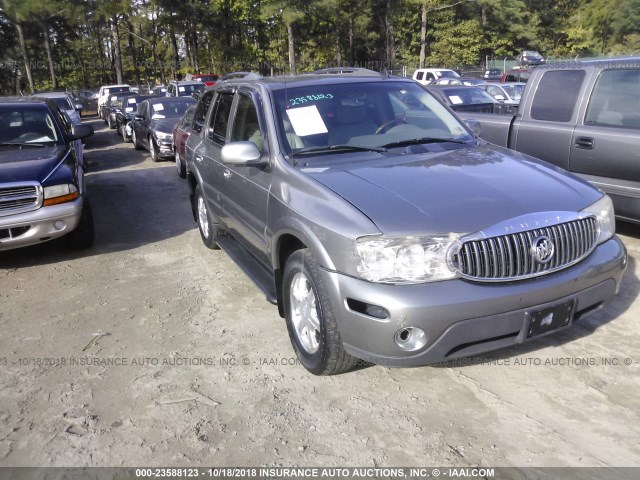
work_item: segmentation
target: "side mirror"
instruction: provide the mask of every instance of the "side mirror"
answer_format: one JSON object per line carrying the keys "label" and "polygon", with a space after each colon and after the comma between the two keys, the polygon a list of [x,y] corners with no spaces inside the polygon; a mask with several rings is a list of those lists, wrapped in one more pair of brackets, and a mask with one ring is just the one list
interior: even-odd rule
{"label": "side mirror", "polygon": [[262,153],[254,143],[249,141],[239,141],[224,145],[221,151],[222,160],[224,164],[239,166],[256,166],[261,164]]}
{"label": "side mirror", "polygon": [[479,121],[474,119],[468,119],[464,121],[467,126],[475,136],[479,137],[481,134],[482,130],[481,125]]}
{"label": "side mirror", "polygon": [[75,110],[77,111],[81,111],[83,109],[83,105],[79,103],[78,103],[74,105]]}
{"label": "side mirror", "polygon": [[72,128],[72,136],[71,134],[73,140],[78,140],[86,138],[94,134],[93,126],[82,124],[77,125],[73,125]]}

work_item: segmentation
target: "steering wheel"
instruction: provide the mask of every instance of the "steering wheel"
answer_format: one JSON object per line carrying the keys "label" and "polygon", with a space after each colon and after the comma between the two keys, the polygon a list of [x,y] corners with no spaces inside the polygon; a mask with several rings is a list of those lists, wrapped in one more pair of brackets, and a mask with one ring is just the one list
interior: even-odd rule
{"label": "steering wheel", "polygon": [[398,125],[402,124],[406,124],[406,121],[404,119],[396,118],[394,119],[389,121],[380,126],[375,132],[376,135],[385,133],[391,128]]}

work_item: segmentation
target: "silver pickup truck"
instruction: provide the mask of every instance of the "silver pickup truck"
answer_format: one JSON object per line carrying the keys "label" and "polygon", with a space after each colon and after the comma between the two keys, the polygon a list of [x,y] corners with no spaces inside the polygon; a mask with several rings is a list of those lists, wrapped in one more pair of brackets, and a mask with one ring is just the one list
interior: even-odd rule
{"label": "silver pickup truck", "polygon": [[546,161],[578,175],[610,195],[613,201],[617,218],[640,223],[640,58],[631,58],[541,65],[533,70],[515,116],[472,113],[460,113],[461,118],[479,120],[481,129],[480,136],[493,144],[507,147]]}
{"label": "silver pickup truck", "polygon": [[207,248],[221,247],[265,293],[285,318],[291,342],[302,364],[313,374],[336,374],[347,370],[362,360],[384,365],[411,366],[436,363],[516,344],[570,327],[572,323],[599,309],[617,292],[626,264],[625,248],[616,236],[611,200],[591,185],[528,156],[479,140],[445,105],[412,80],[368,76],[308,75],[297,77],[240,79],[220,82],[203,94],[194,114],[192,133],[186,144],[187,177],[194,219]]}

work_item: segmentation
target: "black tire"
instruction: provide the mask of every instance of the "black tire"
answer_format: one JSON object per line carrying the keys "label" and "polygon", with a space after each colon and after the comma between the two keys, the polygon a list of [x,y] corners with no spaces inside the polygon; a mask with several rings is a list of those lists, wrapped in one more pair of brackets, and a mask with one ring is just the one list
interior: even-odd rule
{"label": "black tire", "polygon": [[134,128],[132,128],[132,140],[133,146],[135,150],[141,150],[142,148],[140,144],[138,142],[137,136]]}
{"label": "black tire", "polygon": [[178,151],[174,148],[174,157],[175,159],[178,176],[183,179],[186,178],[186,167]]}
{"label": "black tire", "polygon": [[109,114],[107,114],[107,125],[109,129],[113,129],[114,128],[113,123],[111,119],[111,115]]}
{"label": "black tire", "polygon": [[75,230],[68,234],[67,239],[69,247],[75,250],[79,250],[88,248],[92,246],[94,242],[94,226],[92,212],[89,201],[85,196],[83,204],[83,208],[80,220]]}
{"label": "black tire", "polygon": [[126,136],[126,124],[122,124],[121,127],[121,135],[125,143],[128,143],[132,140]]}
{"label": "black tire", "polygon": [[219,249],[215,239],[218,230],[214,228],[210,213],[200,187],[201,186],[197,185],[194,193],[195,211],[196,217],[201,238],[205,246],[210,249]]}
{"label": "black tire", "polygon": [[160,159],[158,153],[158,148],[154,139],[150,136],[148,139],[149,149],[151,160],[156,163],[160,161]]}
{"label": "black tire", "polygon": [[[304,367],[314,375],[332,375],[346,372],[354,367],[359,360],[349,354],[344,350],[338,329],[332,304],[320,273],[320,266],[308,249],[302,249],[295,252],[287,259],[283,275],[283,289],[285,318],[291,342],[298,357]],[[314,312],[317,318],[312,322],[298,321],[298,328],[293,313],[293,302],[301,299],[292,299],[292,286],[299,286],[301,281],[306,302],[312,298],[313,303],[302,310],[308,312],[312,317]],[[318,325],[312,333],[308,329],[299,333],[302,324],[309,326],[317,321]],[[316,311],[312,309],[314,303]]]}
{"label": "black tire", "polygon": [[115,132],[117,136],[121,136],[121,132],[120,127],[117,122],[117,120],[115,125],[114,129],[115,127]]}

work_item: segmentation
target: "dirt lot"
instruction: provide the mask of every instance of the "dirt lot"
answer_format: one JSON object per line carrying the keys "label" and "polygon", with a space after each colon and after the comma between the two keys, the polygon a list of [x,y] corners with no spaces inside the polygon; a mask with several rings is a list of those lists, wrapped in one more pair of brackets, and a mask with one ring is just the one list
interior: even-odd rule
{"label": "dirt lot", "polygon": [[[622,225],[621,235],[630,253],[630,263],[620,295],[606,308],[565,333],[459,364],[411,369],[367,368],[332,378],[311,377],[295,360],[283,319],[224,253],[205,249],[189,211],[186,182],[178,178],[173,163],[152,164],[147,153],[137,152],[96,120],[90,121],[98,133],[87,141],[88,180],[96,219],[96,246],[85,252],[71,252],[58,242],[0,254],[0,466],[248,466],[271,465],[342,466],[640,466],[640,313],[638,270],[640,228]],[[83,351],[99,330],[109,333]]]}

